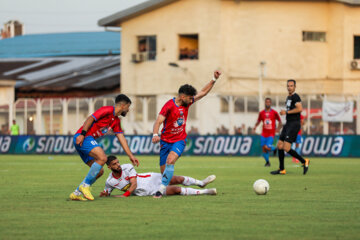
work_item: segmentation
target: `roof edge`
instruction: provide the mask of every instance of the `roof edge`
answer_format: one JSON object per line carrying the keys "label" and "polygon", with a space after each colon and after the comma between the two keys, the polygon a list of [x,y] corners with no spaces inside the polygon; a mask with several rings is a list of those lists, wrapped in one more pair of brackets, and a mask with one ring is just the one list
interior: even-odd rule
{"label": "roof edge", "polygon": [[180,0],[150,0],[134,6],[118,12],[98,20],[98,25],[101,26],[106,27],[108,26],[115,27],[122,24],[121,23],[127,20],[138,16],[143,14],[154,10],[170,4]]}

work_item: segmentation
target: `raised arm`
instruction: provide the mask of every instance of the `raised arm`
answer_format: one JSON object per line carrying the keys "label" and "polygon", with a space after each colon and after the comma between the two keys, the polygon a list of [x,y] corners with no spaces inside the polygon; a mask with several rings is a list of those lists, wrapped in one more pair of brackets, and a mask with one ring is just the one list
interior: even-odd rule
{"label": "raised arm", "polygon": [[158,134],[159,130],[160,127],[163,122],[165,121],[166,117],[161,114],[159,114],[158,117],[155,122],[153,128],[153,135],[152,142],[154,143],[158,143],[160,140],[160,138]]}
{"label": "raised arm", "polygon": [[208,94],[211,90],[218,78],[220,77],[221,73],[220,71],[216,71],[215,70],[213,79],[203,87],[199,93],[194,97],[194,101],[198,101],[199,100]]}
{"label": "raised arm", "polygon": [[126,139],[123,133],[120,133],[116,134],[116,136],[118,139],[121,145],[125,152],[128,156],[130,160],[134,166],[139,166],[139,162],[137,158],[134,156],[129,147]]}

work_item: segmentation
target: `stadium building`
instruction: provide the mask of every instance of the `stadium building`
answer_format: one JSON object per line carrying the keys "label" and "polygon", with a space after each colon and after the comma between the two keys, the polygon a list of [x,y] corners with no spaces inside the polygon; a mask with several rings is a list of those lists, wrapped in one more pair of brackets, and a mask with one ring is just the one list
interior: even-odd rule
{"label": "stadium building", "polygon": [[121,27],[122,34],[121,45],[122,92],[129,94],[135,101],[135,116],[125,121],[143,133],[150,132],[157,113],[165,102],[175,94],[180,85],[190,83],[199,89],[211,78],[213,69],[221,69],[224,73],[221,80],[216,85],[211,94],[195,105],[190,113],[189,127],[197,127],[201,134],[214,133],[223,124],[232,134],[235,127],[242,127],[244,133],[251,133],[246,130],[254,125],[259,107],[263,108],[260,99],[271,96],[278,111],[286,96],[286,79],[293,78],[299,82],[297,92],[303,97],[304,112],[307,122],[305,127],[306,133],[319,134],[327,134],[337,130],[343,133],[360,133],[359,113],[354,109],[354,120],[349,123],[330,123],[322,121],[322,102],[327,99],[333,101],[359,103],[360,77],[360,1],[345,0],[331,1],[275,1],[205,0],[150,0],[134,7],[118,12],[99,20],[98,25],[106,27]]}
{"label": "stadium building", "polygon": [[114,103],[113,96],[120,92],[120,48],[119,43],[121,34],[112,32],[81,32],[77,33],[34,34],[19,36],[12,38],[0,40],[0,122],[2,134],[7,134],[8,125],[15,118],[20,127],[20,134],[73,134],[83,122],[90,112],[104,105],[110,105]]}

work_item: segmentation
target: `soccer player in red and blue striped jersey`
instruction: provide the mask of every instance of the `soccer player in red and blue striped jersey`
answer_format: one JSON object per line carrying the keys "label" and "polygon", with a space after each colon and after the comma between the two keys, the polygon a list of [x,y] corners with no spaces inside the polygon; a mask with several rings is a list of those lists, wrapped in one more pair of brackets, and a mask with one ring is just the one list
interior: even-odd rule
{"label": "soccer player in red and blue striped jersey", "polygon": [[261,137],[261,145],[263,153],[263,156],[266,162],[264,167],[268,167],[270,166],[269,155],[269,151],[274,151],[276,148],[272,145],[274,140],[274,138],[276,131],[276,121],[278,121],[279,125],[278,129],[280,129],[282,126],[280,115],[279,116],[278,112],[271,108],[271,99],[266,97],[265,102],[265,109],[259,113],[258,119],[254,128],[254,132],[261,121],[263,123],[263,127]]}
{"label": "soccer player in red and blue striped jersey", "polygon": [[[131,152],[121,128],[119,116],[125,117],[131,104],[131,100],[124,94],[120,94],[115,99],[115,106],[106,106],[102,107],[86,119],[85,123],[83,125],[77,132],[74,137],[74,144],[75,148],[86,165],[87,164],[90,168],[88,174],[76,190],[70,194],[70,199],[83,201],[87,199],[90,200],[95,200],[90,191],[90,187],[103,173],[102,166],[107,162],[107,157],[104,151],[97,142],[96,139],[105,135],[115,134],[124,150],[129,157],[132,163],[137,166],[139,165],[139,161]],[[85,195],[83,198],[81,194]]]}
{"label": "soccer player in red and blue striped jersey", "polygon": [[[156,143],[160,142],[161,147],[160,152],[160,167],[162,174],[162,183],[159,190],[156,193],[154,197],[158,198],[162,197],[174,174],[174,164],[181,155],[185,148],[186,144],[186,125],[189,107],[195,102],[199,100],[208,94],[221,74],[219,71],[215,71],[213,79],[198,93],[195,88],[190,85],[186,84],[180,87],[178,92],[178,96],[171,99],[163,106],[155,123],[153,129],[153,137],[152,142]],[[161,124],[163,124],[163,128],[161,132],[161,139],[158,133]]]}

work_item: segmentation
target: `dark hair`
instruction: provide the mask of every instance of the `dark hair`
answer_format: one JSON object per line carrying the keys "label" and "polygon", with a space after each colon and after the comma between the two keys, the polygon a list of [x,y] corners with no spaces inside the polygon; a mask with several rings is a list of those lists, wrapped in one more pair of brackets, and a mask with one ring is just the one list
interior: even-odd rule
{"label": "dark hair", "polygon": [[125,104],[131,103],[131,101],[129,97],[128,97],[124,94],[118,94],[120,95],[116,96],[115,100],[115,104],[122,102],[127,103]]}
{"label": "dark hair", "polygon": [[107,161],[106,164],[108,165],[112,164],[110,163],[118,158],[115,157],[117,156],[111,155],[107,157]]}
{"label": "dark hair", "polygon": [[264,101],[270,100],[271,101],[273,100],[269,97],[268,97],[264,99],[266,100]]}
{"label": "dark hair", "polygon": [[294,79],[290,79],[286,81],[288,82],[286,83],[293,82],[296,87],[296,81]]}
{"label": "dark hair", "polygon": [[188,84],[184,84],[186,85],[182,85],[179,89],[178,93],[180,94],[184,94],[190,96],[195,96],[197,94],[197,90],[192,86]]}

